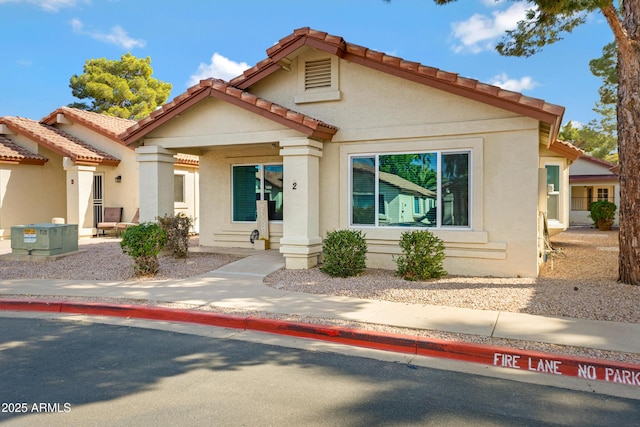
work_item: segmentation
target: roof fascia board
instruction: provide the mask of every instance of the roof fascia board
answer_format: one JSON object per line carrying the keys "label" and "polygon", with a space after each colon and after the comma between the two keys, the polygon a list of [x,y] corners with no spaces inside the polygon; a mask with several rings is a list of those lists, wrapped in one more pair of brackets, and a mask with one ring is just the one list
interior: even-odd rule
{"label": "roof fascia board", "polygon": [[45,138],[38,134],[25,129],[18,125],[12,126],[9,123],[9,127],[18,134],[35,142],[43,146],[57,154],[63,157],[68,157],[78,164],[94,166],[99,165],[116,166],[120,163],[120,159],[116,160],[105,159],[98,162],[79,159],[76,154],[67,150],[63,149],[56,145],[51,143]]}
{"label": "roof fascia board", "polygon": [[218,99],[256,114],[260,116],[271,120],[311,137],[327,140],[331,140],[334,134],[317,129],[315,130],[308,127],[301,123],[296,122],[277,114],[271,112],[249,103],[243,101],[239,98],[216,90],[211,90],[211,96]]}
{"label": "roof fascia board", "polygon": [[361,56],[346,52],[342,58],[351,62],[415,82],[419,83],[473,100],[481,102],[538,120],[553,125],[557,122],[557,114],[549,113],[533,108],[529,108],[525,105],[474,91],[461,86],[450,84],[445,81],[437,79],[432,79],[427,76],[415,74],[409,70],[404,70],[392,65],[387,65],[383,63],[367,59]]}
{"label": "roof fascia board", "polygon": [[[210,96],[212,88],[208,87],[203,87],[199,93],[191,95],[181,102],[179,102],[174,106],[162,112],[162,114],[152,120],[152,122],[148,124],[139,123],[134,125],[135,129],[126,131],[120,137],[124,144],[129,146],[139,139],[137,136],[141,131],[146,135],[188,109],[202,100]],[[144,120],[147,120],[153,117],[153,114],[148,118]]]}
{"label": "roof fascia board", "polygon": [[549,150],[553,152],[561,155],[573,161],[576,160],[582,156],[582,152],[580,149],[574,148],[569,147],[561,143],[554,143],[550,145]]}
{"label": "roof fascia board", "polygon": [[243,90],[244,90],[271,74],[283,68],[276,62],[274,62],[261,69],[245,79],[239,84],[233,86]]}
{"label": "roof fascia board", "polygon": [[68,112],[58,109],[41,120],[42,123],[52,126],[59,123],[62,124],[70,124],[77,123],[109,139],[122,145],[124,145],[123,141],[115,134],[108,131],[92,122],[70,112]]}

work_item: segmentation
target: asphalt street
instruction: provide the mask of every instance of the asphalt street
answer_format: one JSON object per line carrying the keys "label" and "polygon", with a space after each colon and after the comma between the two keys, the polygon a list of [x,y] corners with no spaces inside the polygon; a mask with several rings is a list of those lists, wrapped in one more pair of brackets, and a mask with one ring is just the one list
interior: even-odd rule
{"label": "asphalt street", "polygon": [[324,426],[429,425],[635,425],[640,416],[640,400],[629,399],[430,368],[423,366],[250,342],[135,327],[38,318],[0,318],[0,423],[11,426],[25,425],[155,425],[320,425]]}

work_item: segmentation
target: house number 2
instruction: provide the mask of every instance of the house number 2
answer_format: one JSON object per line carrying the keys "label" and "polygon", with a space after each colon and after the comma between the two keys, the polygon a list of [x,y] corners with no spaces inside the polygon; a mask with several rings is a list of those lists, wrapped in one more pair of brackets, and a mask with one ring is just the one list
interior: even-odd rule
{"label": "house number 2", "polygon": [[293,182],[292,189],[295,190],[297,189],[297,182]]}

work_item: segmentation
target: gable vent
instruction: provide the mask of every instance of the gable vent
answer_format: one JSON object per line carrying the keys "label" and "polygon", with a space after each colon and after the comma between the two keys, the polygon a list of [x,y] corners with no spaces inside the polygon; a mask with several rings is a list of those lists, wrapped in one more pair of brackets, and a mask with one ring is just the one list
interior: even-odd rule
{"label": "gable vent", "polygon": [[305,90],[319,88],[331,87],[331,58],[314,61],[309,61],[305,63]]}

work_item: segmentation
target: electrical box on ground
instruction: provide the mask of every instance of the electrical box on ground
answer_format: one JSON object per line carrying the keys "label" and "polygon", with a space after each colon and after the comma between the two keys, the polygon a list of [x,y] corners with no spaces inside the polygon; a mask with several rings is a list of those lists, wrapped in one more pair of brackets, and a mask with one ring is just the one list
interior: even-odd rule
{"label": "electrical box on ground", "polygon": [[63,254],[78,251],[78,224],[54,224],[44,223],[42,224],[33,224],[14,226],[11,227],[11,246],[13,254],[37,256],[50,256]]}

